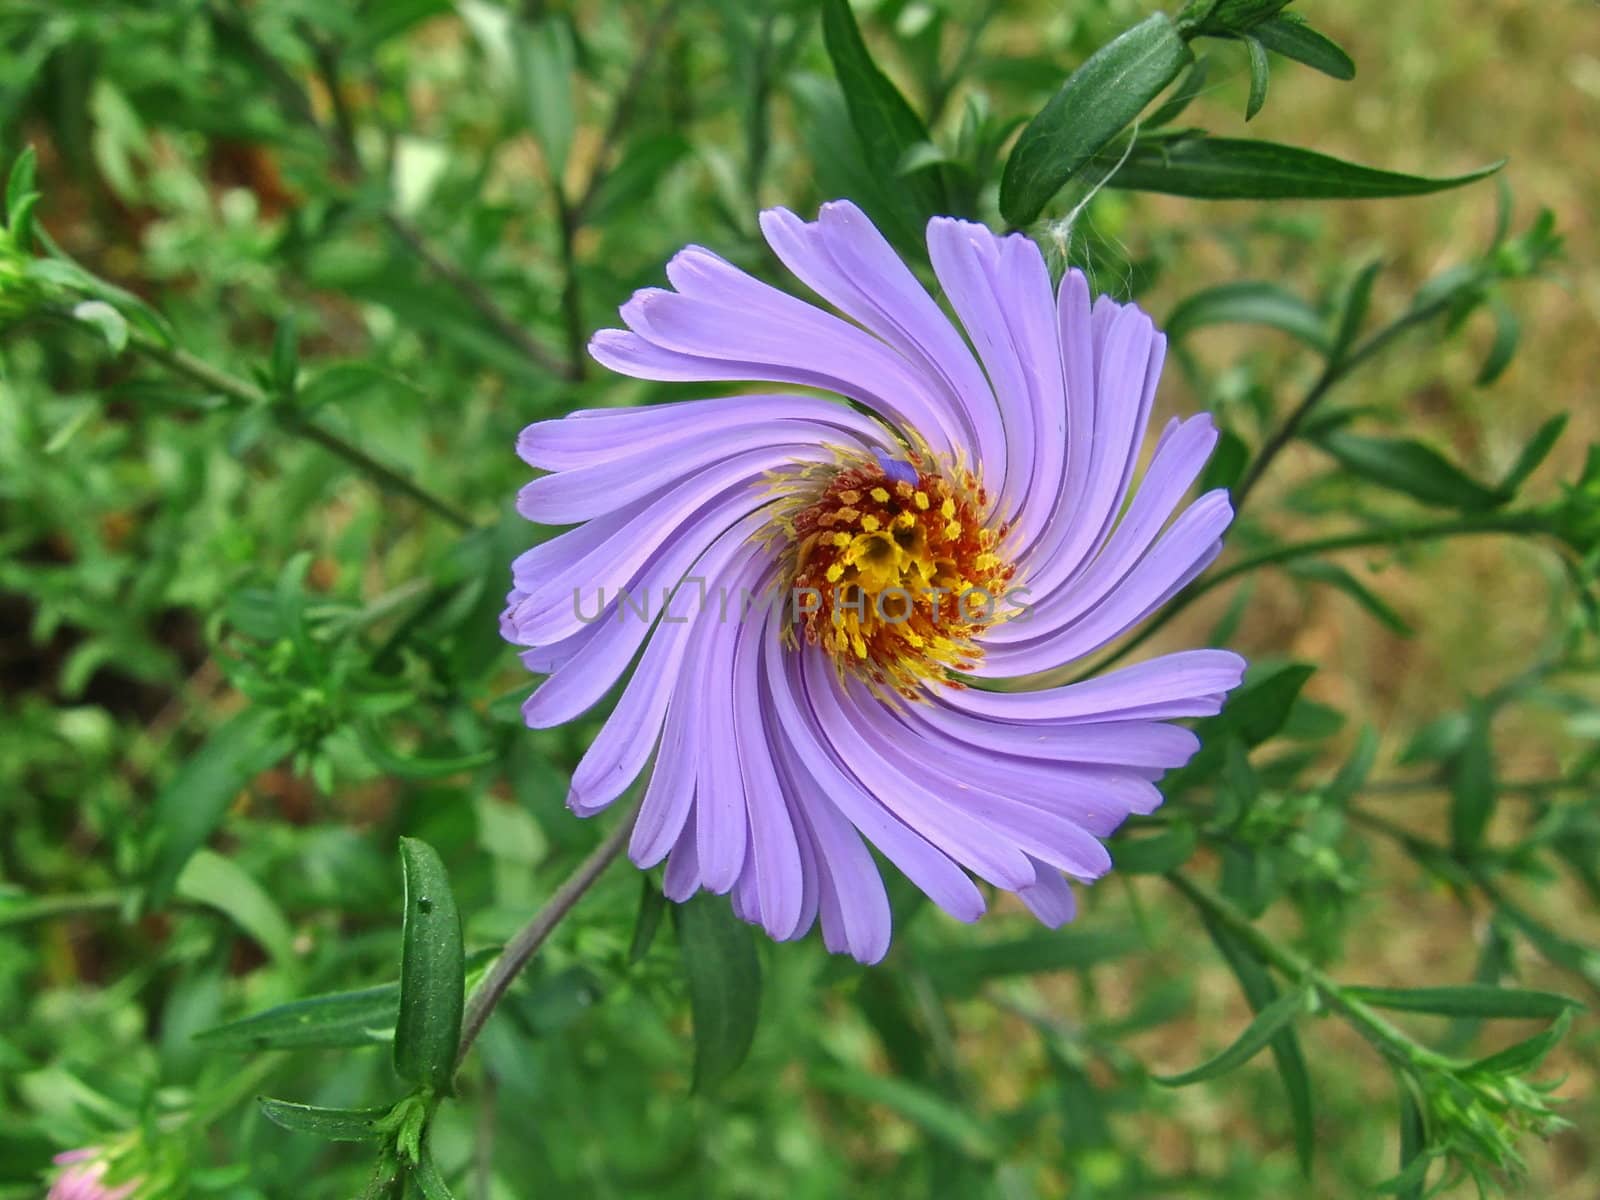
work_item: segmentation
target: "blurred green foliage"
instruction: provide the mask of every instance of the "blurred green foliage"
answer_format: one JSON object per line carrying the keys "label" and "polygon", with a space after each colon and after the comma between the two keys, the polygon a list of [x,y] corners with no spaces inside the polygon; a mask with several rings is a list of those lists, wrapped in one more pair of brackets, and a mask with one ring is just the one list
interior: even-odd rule
{"label": "blurred green foliage", "polygon": [[[1565,425],[1530,412],[1510,457],[1465,455],[1403,395],[1347,378],[1485,331],[1472,371],[1488,385],[1514,361],[1521,304],[1560,259],[1549,214],[1516,221],[1508,189],[1490,237],[1395,300],[1364,246],[1343,247],[1313,205],[1174,206],[1136,191],[1255,197],[1424,192],[1441,181],[1355,168],[1310,131],[1265,151],[1234,125],[1321,73],[1349,77],[1316,3],[1194,2],[1165,20],[1133,0],[1057,6],[924,0],[598,3],[0,0],[0,135],[12,173],[0,246],[0,1012],[0,1197],[38,1196],[53,1153],[95,1145],[149,1196],[345,1197],[357,1194],[671,1196],[1364,1196],[1389,1177],[1401,1196],[1467,1175],[1502,1181],[1526,1158],[1542,1195],[1593,1195],[1595,1023],[1560,996],[1600,992],[1599,700],[1593,688],[1600,456],[1563,484],[1538,471]],[[582,345],[688,241],[777,279],[754,222],[761,205],[853,197],[913,256],[931,211],[1030,224],[1056,266],[1084,265],[1100,289],[1166,303],[1180,383],[1226,431],[1206,486],[1230,486],[1242,511],[1227,557],[1136,642],[1226,587],[1199,634],[1252,652],[1248,686],[1202,731],[1206,750],[1164,785],[1169,804],[1117,838],[1118,873],[1085,897],[1077,926],[1046,934],[1017,912],[954,927],[896,881],[897,948],[878,969],[829,959],[818,942],[759,946],[719,901],[700,898],[666,920],[652,880],[606,872],[511,985],[451,1081],[462,996],[604,833],[564,811],[565,781],[599,716],[550,732],[522,728],[523,674],[496,629],[510,560],[535,534],[512,513],[520,427],[574,408],[692,396],[697,390],[603,377]],[[1454,595],[1416,596],[1395,582],[1482,536],[1543,590],[1519,603],[1524,653],[1434,693],[1420,719],[1374,730],[1368,704],[1317,684],[1335,666],[1271,624],[1259,597],[1328,592],[1391,640],[1440,638]],[[1567,1166],[1522,1131],[1556,1131],[1541,1062],[1563,1032]],[[1496,727],[1550,729],[1539,771],[1504,763]],[[1137,50],[1145,71],[1119,96],[1119,62]],[[1402,950],[1403,970],[1371,946],[1375,928]],[[1377,145],[1359,161],[1419,170]],[[1432,927],[1441,896],[1462,919]],[[1392,803],[1444,796],[1416,816]]]}

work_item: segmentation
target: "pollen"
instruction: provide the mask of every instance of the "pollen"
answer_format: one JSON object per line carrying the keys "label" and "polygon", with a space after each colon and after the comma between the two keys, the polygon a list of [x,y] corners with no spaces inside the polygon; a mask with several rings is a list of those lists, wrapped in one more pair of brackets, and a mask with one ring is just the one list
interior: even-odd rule
{"label": "pollen", "polygon": [[839,673],[862,676],[878,695],[923,699],[928,683],[953,682],[951,672],[971,670],[982,657],[977,635],[1004,616],[1003,598],[1014,574],[1006,551],[1006,524],[986,518],[987,496],[974,473],[925,452],[906,452],[903,465],[840,451],[835,462],[772,479],[779,496],[769,535],[780,547],[788,596],[809,588],[821,601],[790,605],[784,636],[791,645],[803,640],[830,655]]}

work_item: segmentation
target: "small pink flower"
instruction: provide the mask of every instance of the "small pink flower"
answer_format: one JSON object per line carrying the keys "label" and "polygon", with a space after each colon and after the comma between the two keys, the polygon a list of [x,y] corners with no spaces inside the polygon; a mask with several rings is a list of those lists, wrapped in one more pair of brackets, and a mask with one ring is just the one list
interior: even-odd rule
{"label": "small pink flower", "polygon": [[60,1153],[53,1161],[63,1169],[56,1176],[45,1200],[125,1200],[139,1187],[137,1180],[109,1187],[103,1182],[109,1163],[98,1148],[82,1148]]}

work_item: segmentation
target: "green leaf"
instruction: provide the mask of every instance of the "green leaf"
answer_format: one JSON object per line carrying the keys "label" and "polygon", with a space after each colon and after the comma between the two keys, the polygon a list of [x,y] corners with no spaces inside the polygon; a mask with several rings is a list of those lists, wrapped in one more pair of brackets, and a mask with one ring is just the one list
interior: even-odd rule
{"label": "green leaf", "polygon": [[1121,132],[1192,60],[1191,51],[1165,14],[1157,12],[1104,46],[1080,66],[1022,132],[1004,167],[998,204],[1005,219],[1017,227],[1031,223],[1060,188]]}
{"label": "green leaf", "polygon": [[1308,665],[1289,665],[1257,673],[1232,694],[1220,714],[1196,722],[1194,728],[1201,741],[1201,748],[1186,766],[1167,774],[1162,787],[1169,796],[1210,777],[1224,766],[1228,738],[1237,737],[1247,749],[1257,745],[1280,732],[1289,720],[1300,692],[1316,669]]}
{"label": "green leaf", "polygon": [[397,1073],[412,1083],[448,1093],[454,1068],[464,1006],[465,972],[461,924],[445,867],[434,848],[419,839],[401,838],[400,846],[405,886],[405,901],[399,1011],[395,1031],[394,1060]]}
{"label": "green leaf", "polygon": [[347,1109],[313,1106],[262,1096],[256,1100],[264,1116],[282,1128],[336,1142],[355,1142],[377,1140],[385,1135],[384,1120],[390,1112],[384,1108]]}
{"label": "green leaf", "polygon": [[[822,0],[823,39],[844,97],[852,126],[869,166],[888,175],[914,146],[932,140],[926,126],[892,82],[873,61],[847,0]],[[940,172],[930,170],[897,179],[890,195],[903,220],[919,231],[928,219],[948,209]]]}
{"label": "green leaf", "polygon": [[1245,116],[1247,123],[1259,112],[1266,100],[1270,74],[1270,66],[1265,48],[1254,36],[1247,36],[1243,39],[1248,50],[1250,75],[1250,85]]}
{"label": "green leaf", "polygon": [[217,727],[203,746],[189,758],[158,795],[150,822],[154,842],[144,901],[149,910],[164,906],[178,877],[192,854],[211,836],[228,807],[249,782],[288,751],[288,740],[272,735],[268,712],[250,707]]}
{"label": "green leaf", "polygon": [[1421,1107],[1409,1088],[1402,1081],[1400,1101],[1399,1160],[1400,1172],[1379,1190],[1393,1192],[1406,1200],[1421,1200],[1425,1190],[1426,1177],[1433,1158],[1426,1154],[1427,1144],[1426,1124]]}
{"label": "green leaf", "polygon": [[1114,865],[1119,872],[1134,874],[1164,874],[1186,863],[1197,849],[1198,837],[1195,827],[1187,821],[1152,836],[1133,838],[1125,834],[1117,837],[1110,844]]}
{"label": "green leaf", "polygon": [[1538,1065],[1565,1036],[1571,1023],[1573,1010],[1569,1008],[1559,1014],[1549,1029],[1474,1062],[1466,1069],[1470,1072],[1498,1076],[1515,1075],[1529,1070]]}
{"label": "green leaf", "polygon": [[1218,488],[1233,490],[1241,479],[1250,459],[1250,451],[1246,443],[1236,434],[1229,430],[1218,428],[1219,438],[1216,447],[1206,464],[1197,485],[1198,492],[1203,493]]}
{"label": "green leaf", "polygon": [[1570,414],[1562,412],[1543,423],[1519,454],[1518,458],[1497,487],[1498,494],[1509,500],[1543,462],[1563,433]]}
{"label": "green leaf", "polygon": [[1209,19],[1210,25],[1233,31],[1252,29],[1259,23],[1270,18],[1288,5],[1292,0],[1222,0],[1212,8]]}
{"label": "green leaf", "polygon": [[648,874],[641,874],[641,896],[628,956],[629,965],[636,964],[643,959],[653,943],[666,909],[667,902],[661,890]]}
{"label": "green leaf", "polygon": [[1209,72],[1210,58],[1202,56],[1197,58],[1169,97],[1142,125],[1148,129],[1160,128],[1176,120],[1202,92]]}
{"label": "green leaf", "polygon": [[194,1040],[212,1049],[231,1051],[334,1049],[382,1043],[392,1040],[399,1009],[399,985],[394,983],[359,990],[333,993],[299,1000],[196,1033]]}
{"label": "green leaf", "polygon": [[670,170],[689,156],[692,145],[679,132],[643,135],[632,142],[613,168],[604,175],[586,214],[586,221],[597,228],[607,228],[617,218],[651,198],[662,180]]}
{"label": "green leaf", "polygon": [[1449,773],[1451,800],[1450,818],[1452,847],[1458,856],[1471,857],[1481,848],[1484,834],[1495,808],[1498,795],[1496,783],[1489,711],[1482,702],[1473,702],[1468,711],[1469,731],[1461,750],[1451,763]]}
{"label": "green leaf", "polygon": [[570,26],[563,18],[551,16],[532,23],[523,30],[516,44],[518,62],[529,124],[544,155],[548,176],[555,186],[560,186],[572,144],[576,122],[572,89],[572,75],[575,57]]}
{"label": "green leaf", "polygon": [[924,970],[940,991],[952,995],[971,994],[989,980],[1003,977],[1083,968],[1124,956],[1139,948],[1140,942],[1134,931],[1117,929],[1065,929],[1034,934],[1018,939],[988,944],[943,948],[923,963]]}
{"label": "green leaf", "polygon": [[1585,1007],[1579,1002],[1556,993],[1473,984],[1423,988],[1395,988],[1346,985],[1343,990],[1352,997],[1374,1007],[1454,1018],[1552,1020],[1571,1010]]}
{"label": "green leaf", "polygon": [[1240,1067],[1271,1042],[1277,1033],[1288,1026],[1305,1011],[1307,995],[1304,989],[1296,989],[1279,997],[1260,1011],[1236,1041],[1212,1059],[1186,1072],[1171,1076],[1151,1076],[1155,1082],[1168,1087],[1181,1087],[1219,1077]]}
{"label": "green leaf", "polygon": [[429,1143],[425,1139],[422,1144],[419,1157],[411,1172],[411,1177],[416,1183],[425,1200],[454,1200],[453,1194],[446,1184],[434,1161]]}
{"label": "green leaf", "polygon": [[1371,727],[1363,727],[1355,747],[1336,775],[1322,791],[1323,800],[1330,805],[1343,806],[1356,796],[1365,782],[1376,760],[1379,743],[1379,739]]}
{"label": "green leaf", "polygon": [[1329,359],[1340,362],[1351,347],[1365,322],[1370,305],[1372,289],[1382,263],[1375,261],[1365,266],[1352,282],[1345,296],[1340,317],[1339,325],[1329,352]]}
{"label": "green leaf", "polygon": [[1319,436],[1314,443],[1355,476],[1428,505],[1472,513],[1487,512],[1503,504],[1503,495],[1474,479],[1430,447],[1416,440],[1379,438],[1336,432]]}
{"label": "green leaf", "polygon": [[1355,63],[1341,47],[1293,14],[1280,14],[1252,27],[1251,34],[1268,49],[1299,62],[1336,79],[1347,81],[1354,78],[1356,71]]}
{"label": "green leaf", "polygon": [[1170,339],[1178,340],[1196,329],[1219,324],[1258,324],[1281,331],[1324,353],[1329,343],[1325,319],[1316,309],[1298,296],[1276,284],[1264,281],[1237,281],[1214,286],[1188,296],[1171,311],[1163,327]]}
{"label": "green leaf", "polygon": [[[1289,1104],[1299,1162],[1303,1173],[1309,1177],[1312,1168],[1316,1139],[1309,1074],[1297,1034],[1290,1025],[1279,1030],[1269,1043]],[[1238,937],[1219,924],[1203,909],[1196,909],[1211,939],[1232,970],[1253,1012],[1259,1014],[1277,1000],[1280,991],[1266,968]]]}
{"label": "green leaf", "polygon": [[14,242],[21,250],[29,249],[30,237],[28,217],[38,194],[36,189],[37,157],[32,145],[27,145],[15,158],[8,176],[5,194],[6,218]]}
{"label": "green leaf", "polygon": [[1504,160],[1459,176],[1434,178],[1409,175],[1350,163],[1312,151],[1265,141],[1201,137],[1174,142],[1151,143],[1142,139],[1107,182],[1112,187],[1218,200],[1383,198],[1425,194],[1467,185],[1499,170]]}
{"label": "green leaf", "polygon": [[970,1159],[993,1159],[998,1153],[997,1137],[982,1120],[964,1106],[950,1102],[933,1091],[905,1080],[875,1074],[852,1067],[837,1066],[811,1071],[810,1080],[819,1088],[885,1107]]}
{"label": "green leaf", "polygon": [[761,987],[761,970],[751,929],[733,914],[726,898],[699,894],[673,909],[688,988],[695,1046],[692,1089],[700,1092],[714,1087],[738,1068],[750,1050],[758,1023]]}
{"label": "green leaf", "polygon": [[1520,340],[1520,322],[1515,313],[1496,296],[1489,301],[1489,310],[1495,322],[1495,338],[1475,380],[1479,386],[1486,386],[1497,380],[1510,365]]}
{"label": "green leaf", "polygon": [[224,914],[259,943],[280,965],[293,961],[293,933],[277,904],[260,885],[235,862],[209,850],[201,849],[190,858],[176,882],[175,893],[184,899],[213,908]]}
{"label": "green leaf", "polygon": [[100,299],[79,302],[72,309],[72,318],[98,331],[113,355],[118,355],[125,349],[128,339],[128,328],[126,320],[113,306]]}
{"label": "green leaf", "polygon": [[1294,577],[1334,587],[1352,598],[1388,629],[1402,637],[1412,637],[1416,631],[1396,610],[1343,567],[1325,560],[1309,560],[1291,565],[1288,570]]}
{"label": "green leaf", "polygon": [[291,313],[278,323],[273,340],[270,364],[270,376],[274,393],[279,397],[291,398],[295,397],[299,372],[299,346],[297,324]]}

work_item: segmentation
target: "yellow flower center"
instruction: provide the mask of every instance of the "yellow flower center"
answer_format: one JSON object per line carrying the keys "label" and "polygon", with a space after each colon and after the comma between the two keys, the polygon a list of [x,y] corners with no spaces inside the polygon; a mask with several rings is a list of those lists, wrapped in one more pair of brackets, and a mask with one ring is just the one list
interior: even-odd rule
{"label": "yellow flower center", "polygon": [[875,686],[915,699],[927,680],[946,680],[948,671],[971,671],[982,654],[974,639],[984,628],[1003,618],[1013,567],[997,552],[1008,530],[984,525],[979,515],[987,505],[987,494],[970,470],[946,468],[926,454],[911,453],[902,461],[844,456],[827,467],[810,467],[786,479],[773,530],[783,542],[785,576],[794,618],[784,636],[824,648],[842,672],[854,670]]}

